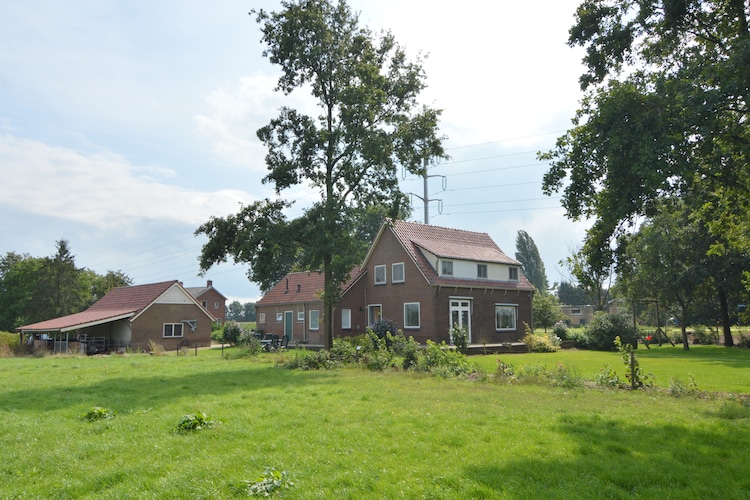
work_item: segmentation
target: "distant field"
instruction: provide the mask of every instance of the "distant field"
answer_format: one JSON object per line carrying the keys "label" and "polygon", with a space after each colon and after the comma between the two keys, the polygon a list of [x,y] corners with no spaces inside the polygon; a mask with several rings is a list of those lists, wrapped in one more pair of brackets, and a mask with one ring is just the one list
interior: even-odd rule
{"label": "distant field", "polygon": [[[279,368],[276,363],[296,353],[265,353],[256,358],[221,359],[221,350],[200,350],[197,355],[16,358],[0,359],[0,498],[239,498],[267,467],[286,472],[294,485],[282,490],[282,498],[380,499],[385,498],[750,498],[747,452],[750,447],[750,406],[739,397],[670,397],[666,391],[622,391],[562,388],[496,380],[445,380],[426,375],[397,372],[374,373],[356,369],[302,372]],[[674,347],[637,351],[644,371],[653,371],[658,384],[667,388],[670,377],[686,377],[692,373],[700,390],[750,393],[750,351],[698,346],[686,353]],[[618,353],[563,351],[552,354],[503,355],[502,360],[517,367],[563,364],[589,378],[606,363],[622,374]],[[181,433],[174,431],[185,415],[203,411],[217,425],[197,432]],[[114,418],[91,422],[80,418],[94,407],[112,410]],[[494,373],[497,356],[481,356],[473,359]]]}

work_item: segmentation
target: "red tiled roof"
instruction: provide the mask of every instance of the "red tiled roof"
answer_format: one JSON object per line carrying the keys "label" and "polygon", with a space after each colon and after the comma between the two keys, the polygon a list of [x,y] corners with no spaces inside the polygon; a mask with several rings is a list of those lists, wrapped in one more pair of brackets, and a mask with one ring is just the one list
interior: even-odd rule
{"label": "red tiled roof", "polygon": [[147,307],[178,281],[174,280],[160,283],[115,288],[85,311],[78,313],[23,326],[16,329],[26,332],[66,331],[134,316]]}
{"label": "red tiled roof", "polygon": [[427,260],[420,249],[421,248],[441,258],[514,265],[520,267],[521,263],[505,254],[487,233],[483,233],[447,228],[400,220],[386,221],[387,226],[393,233],[406,251],[418,266],[428,282],[435,285],[458,286],[466,286],[482,288],[495,288],[529,290],[534,288],[523,274],[519,272],[519,281],[498,281],[441,277]]}
{"label": "red tiled roof", "polygon": [[[321,295],[324,289],[324,273],[320,272],[297,272],[288,274],[257,302],[256,306],[318,302],[322,301]],[[346,289],[361,276],[362,272],[361,267],[355,267],[350,274],[350,279],[342,285],[342,289]]]}

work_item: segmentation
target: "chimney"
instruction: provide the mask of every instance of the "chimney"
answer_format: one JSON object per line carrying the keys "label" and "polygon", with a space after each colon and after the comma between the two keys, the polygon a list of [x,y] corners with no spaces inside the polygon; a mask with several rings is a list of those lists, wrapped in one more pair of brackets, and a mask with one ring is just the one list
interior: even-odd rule
{"label": "chimney", "polygon": [[207,280],[207,287],[210,287],[208,288],[212,287],[212,280]]}

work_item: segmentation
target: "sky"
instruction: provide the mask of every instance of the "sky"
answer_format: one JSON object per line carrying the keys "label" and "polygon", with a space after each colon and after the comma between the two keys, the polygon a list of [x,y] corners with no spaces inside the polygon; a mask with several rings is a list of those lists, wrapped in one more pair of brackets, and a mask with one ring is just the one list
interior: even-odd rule
{"label": "sky", "polygon": [[[178,279],[188,286],[202,286],[208,279],[230,301],[253,302],[262,296],[257,285],[247,280],[247,265],[229,262],[213,267],[201,277],[198,260],[205,236],[194,236],[195,230],[212,216],[224,217],[257,200],[274,196],[273,186],[260,182],[267,172],[264,148],[254,133],[276,116],[281,105],[318,115],[309,97],[298,91],[289,96],[273,91],[280,71],[262,56],[259,28],[250,9],[281,10],[280,1],[216,1],[174,0],[117,2],[29,0],[0,4],[0,256],[12,251],[38,257],[54,255],[57,240],[67,239],[77,264],[103,274],[110,270],[121,270],[138,284]],[[560,262],[581,244],[588,223],[567,220],[558,195],[544,196],[540,185],[549,165],[537,161],[536,152],[549,150],[570,125],[581,97],[577,78],[583,73],[582,50],[565,44],[579,0],[541,0],[534,2],[465,0],[448,8],[431,1],[349,0],[349,5],[372,31],[390,30],[412,59],[423,55],[428,86],[420,96],[421,103],[443,110],[440,127],[450,159],[429,167],[428,192],[429,224],[488,233],[506,254],[514,256],[517,231],[526,230],[538,246],[550,283],[570,279]],[[297,200],[295,211],[317,197],[317,191],[303,185],[283,195]],[[423,179],[401,175],[401,190],[423,197]],[[414,196],[412,220],[424,222],[423,202]]]}

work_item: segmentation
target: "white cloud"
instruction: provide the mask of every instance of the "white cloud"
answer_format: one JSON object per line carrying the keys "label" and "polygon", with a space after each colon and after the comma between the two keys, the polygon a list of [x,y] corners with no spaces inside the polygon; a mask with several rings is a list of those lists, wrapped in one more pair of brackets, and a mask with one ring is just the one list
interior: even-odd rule
{"label": "white cloud", "polygon": [[159,166],[140,166],[131,164],[126,158],[109,152],[86,153],[62,147],[53,147],[38,141],[3,134],[0,138],[0,162],[5,171],[4,180],[0,185],[0,204],[12,207],[21,207],[32,214],[71,220],[97,227],[130,226],[141,220],[164,220],[196,225],[206,221],[210,215],[236,212],[239,203],[249,203],[252,199],[251,195],[236,189],[227,189],[205,192],[180,186],[177,173],[171,169]]}

